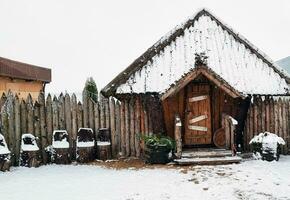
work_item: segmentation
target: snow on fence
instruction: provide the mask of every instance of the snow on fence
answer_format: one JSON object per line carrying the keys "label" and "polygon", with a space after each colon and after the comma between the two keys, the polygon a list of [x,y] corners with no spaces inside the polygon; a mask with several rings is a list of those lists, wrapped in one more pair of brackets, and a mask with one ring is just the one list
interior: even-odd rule
{"label": "snow on fence", "polygon": [[262,132],[268,131],[269,132],[274,133],[281,137],[285,140],[286,144],[282,149],[282,153],[285,154],[290,153],[290,101],[289,97],[270,97],[266,96],[266,97],[255,96],[252,101],[250,105],[244,131],[244,142],[245,150],[249,151],[250,147],[249,143],[252,138]]}
{"label": "snow on fence", "polygon": [[75,151],[77,132],[79,128],[83,127],[92,128],[97,138],[99,128],[109,128],[111,133],[112,155],[115,158],[120,156],[129,157],[127,156],[140,157],[140,144],[138,136],[141,132],[145,134],[149,134],[150,130],[148,119],[145,109],[139,98],[133,98],[130,100],[124,100],[123,103],[113,98],[107,99],[103,97],[99,102],[95,102],[84,93],[82,103],[77,101],[76,95],[62,94],[58,97],[49,95],[45,98],[44,94],[40,94],[37,101],[33,102],[30,94],[26,100],[19,99],[17,95],[15,96],[11,94],[2,96],[0,100],[1,112],[1,125],[3,134],[12,153],[12,163],[17,166],[20,155],[21,134],[26,133],[31,133],[39,138],[37,142],[40,149],[41,158],[43,163],[47,162],[45,148],[52,144],[52,135],[54,130],[67,130],[69,137],[69,144]]}

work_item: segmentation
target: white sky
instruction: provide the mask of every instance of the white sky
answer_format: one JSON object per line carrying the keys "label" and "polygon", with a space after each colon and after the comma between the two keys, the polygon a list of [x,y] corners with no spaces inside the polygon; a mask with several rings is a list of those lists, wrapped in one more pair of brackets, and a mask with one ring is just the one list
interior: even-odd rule
{"label": "white sky", "polygon": [[40,66],[52,68],[52,83],[47,87],[47,91],[56,93],[61,91],[76,92],[81,91],[88,76],[93,76],[100,90],[105,85],[166,33],[176,25],[182,22],[201,8],[207,8],[223,21],[240,33],[274,60],[280,59],[290,55],[290,0],[227,0],[214,0],[210,1],[194,0],[85,0],[18,0],[0,0],[0,56]]}

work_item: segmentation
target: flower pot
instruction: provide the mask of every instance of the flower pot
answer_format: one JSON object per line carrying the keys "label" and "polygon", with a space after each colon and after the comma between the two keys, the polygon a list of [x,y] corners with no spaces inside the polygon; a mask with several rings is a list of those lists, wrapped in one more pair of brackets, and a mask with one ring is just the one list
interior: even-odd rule
{"label": "flower pot", "polygon": [[171,150],[165,145],[155,145],[157,146],[146,145],[145,150],[145,161],[146,163],[155,164],[165,164],[169,162],[170,162],[169,154]]}

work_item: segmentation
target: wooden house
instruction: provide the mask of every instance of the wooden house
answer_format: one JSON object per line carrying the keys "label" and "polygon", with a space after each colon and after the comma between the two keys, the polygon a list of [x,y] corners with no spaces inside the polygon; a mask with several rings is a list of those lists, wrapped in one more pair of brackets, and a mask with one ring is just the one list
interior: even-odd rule
{"label": "wooden house", "polygon": [[[251,100],[255,96],[267,97],[280,96],[286,96],[290,93],[288,85],[290,81],[289,76],[277,66],[263,53],[255,46],[208,11],[203,9],[164,36],[107,85],[101,92],[106,96],[113,96],[124,102],[126,112],[126,102],[137,101],[134,111],[140,107],[144,108],[143,114],[132,116],[141,123],[135,123],[135,133],[142,132],[147,129],[152,133],[165,133],[173,138],[177,126],[182,125],[181,131],[182,143],[183,147],[210,147],[219,146],[228,148],[239,147],[243,148],[244,141],[246,136],[245,125]],[[179,118],[181,123],[175,123]],[[130,127],[123,127],[128,131]]]}
{"label": "wooden house", "polygon": [[45,91],[45,85],[51,81],[51,69],[34,66],[29,64],[23,63],[0,57],[0,93],[6,93],[10,90],[12,92],[16,94],[21,98],[26,98],[30,93],[33,99],[37,99],[40,93]]}

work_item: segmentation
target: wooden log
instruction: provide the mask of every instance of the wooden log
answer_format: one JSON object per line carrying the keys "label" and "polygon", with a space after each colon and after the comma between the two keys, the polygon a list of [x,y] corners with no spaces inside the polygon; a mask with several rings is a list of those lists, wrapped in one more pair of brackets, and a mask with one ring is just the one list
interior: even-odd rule
{"label": "wooden log", "polygon": [[125,139],[126,153],[126,157],[129,157],[130,155],[130,118],[129,105],[129,101],[127,100],[124,101],[125,105]]}
{"label": "wooden log", "polygon": [[94,102],[93,101],[90,97],[88,100],[88,116],[89,128],[92,128],[90,129],[95,130],[94,123],[94,110],[93,106]]}
{"label": "wooden log", "polygon": [[35,134],[34,135],[37,139],[37,144],[40,150],[40,157],[41,155],[42,157],[41,152],[43,148],[41,143],[41,139],[40,124],[40,105],[37,100],[34,104],[34,113],[33,118],[34,128],[34,132],[31,134]]}
{"label": "wooden log", "polygon": [[270,132],[270,124],[271,126],[270,122],[271,118],[270,120],[270,101],[268,96],[267,95],[265,102],[265,127],[266,131]]}
{"label": "wooden log", "polygon": [[43,164],[46,164],[48,161],[47,152],[46,154],[45,148],[48,146],[46,124],[45,99],[44,93],[40,93],[39,98],[38,96],[39,108],[39,115],[40,133],[40,141],[41,145],[39,146],[43,147],[41,149],[41,154],[43,162]]}
{"label": "wooden log", "polygon": [[20,101],[17,95],[15,97],[15,129],[15,161],[14,165],[18,166],[19,163],[18,162],[20,157],[20,153],[21,137],[21,113],[20,115],[21,110],[20,105]]}
{"label": "wooden log", "polygon": [[6,97],[5,93],[2,93],[0,100],[0,108],[2,108],[2,107],[6,101],[7,97]]}
{"label": "wooden log", "polygon": [[58,112],[58,101],[56,97],[57,96],[54,96],[52,104],[52,124],[53,130],[58,130],[59,128],[59,121],[58,117],[59,119],[58,115],[59,117]]}
{"label": "wooden log", "polygon": [[46,114],[46,123],[47,139],[47,145],[52,145],[52,141],[53,125],[53,116],[52,103],[52,99],[50,94],[48,94],[46,101],[46,110],[45,108]]}
{"label": "wooden log", "polygon": [[145,135],[148,136],[149,134],[149,129],[148,118],[148,114],[145,108],[145,106],[143,111],[144,113],[144,121]]}
{"label": "wooden log", "polygon": [[[288,104],[284,98],[282,101],[282,137],[286,142],[287,140],[287,114],[288,110],[287,112],[287,107],[286,105]],[[285,154],[287,154],[287,145],[283,145],[282,149],[282,153]]]}
{"label": "wooden log", "polygon": [[[83,115],[84,117],[83,112],[83,107],[81,103],[79,102],[78,101],[77,116],[77,123],[78,129],[83,127]],[[74,139],[76,139],[75,137]]]}
{"label": "wooden log", "polygon": [[225,148],[227,149],[231,149],[231,129],[229,120],[229,116],[225,114],[222,114],[222,122],[225,134]]}
{"label": "wooden log", "polygon": [[266,99],[265,99],[261,101],[261,132],[265,132],[266,130]]}
{"label": "wooden log", "polygon": [[97,145],[97,159],[105,161],[106,160],[112,159],[111,158],[111,146],[109,142],[99,142],[98,140]]}
{"label": "wooden log", "polygon": [[65,94],[64,101],[64,106],[65,110],[64,108],[65,118],[65,128],[68,134],[69,144],[72,148],[73,143],[72,130],[72,115],[71,104],[71,100],[69,94]]}
{"label": "wooden log", "polygon": [[113,158],[115,158],[117,154],[117,144],[116,127],[116,123],[115,119],[116,115],[115,110],[115,102],[113,98],[110,99],[110,105],[109,103],[110,109],[110,123],[111,137],[112,153]]}
{"label": "wooden log", "polygon": [[250,148],[249,150],[250,135],[250,107],[247,114],[247,116],[245,128],[244,141],[244,148],[245,152],[249,152]]}
{"label": "wooden log", "polygon": [[70,164],[71,164],[71,156],[69,148],[54,148],[54,160],[53,158],[54,163],[63,165]]}
{"label": "wooden log", "polygon": [[95,135],[95,139],[99,138],[98,137],[98,131],[100,127],[100,115],[99,104],[100,103],[96,102],[94,104],[94,126],[95,130],[94,128]]}
{"label": "wooden log", "polygon": [[110,114],[109,105],[109,101],[106,97],[105,102],[105,126],[106,128],[110,128]]}
{"label": "wooden log", "polygon": [[8,138],[9,140],[9,115],[6,109],[2,109],[1,112],[1,125],[3,137],[5,138],[8,148],[10,148],[9,145]]}
{"label": "wooden log", "polygon": [[130,119],[129,117],[130,133],[130,137],[129,141],[130,145],[130,155],[131,157],[135,157],[136,156],[135,145],[135,139],[136,135],[135,134],[135,130],[134,123],[136,119],[135,118],[135,108],[136,110],[135,103],[135,98],[131,98],[129,102],[129,111]]}
{"label": "wooden log", "polygon": [[21,100],[21,102],[20,106],[21,112],[20,111],[21,115],[21,133],[26,133],[27,131],[27,115],[26,104],[24,100]]}
{"label": "wooden log", "polygon": [[176,145],[176,156],[179,160],[181,158],[182,154],[182,125],[180,117],[177,114],[175,117],[175,127],[174,134]]}
{"label": "wooden log", "polygon": [[260,96],[258,96],[257,99],[257,105],[256,112],[257,110],[256,117],[257,129],[256,134],[263,132],[262,129],[262,100]]}
{"label": "wooden log", "polygon": [[33,109],[33,107],[32,98],[30,94],[29,94],[26,101],[27,117],[27,131],[28,133],[32,133],[33,135],[34,131],[34,127],[33,112],[34,107]]}
{"label": "wooden log", "polygon": [[270,132],[274,133],[275,131],[275,110],[273,97],[270,97],[269,100],[269,106],[270,114],[269,112],[270,120]]}
{"label": "wooden log", "polygon": [[278,120],[279,118],[278,123],[278,132],[276,133],[278,136],[283,138],[283,102],[281,98],[282,97],[279,97],[278,102]]}
{"label": "wooden log", "polygon": [[122,157],[126,155],[126,130],[125,123],[126,125],[125,116],[125,106],[126,102],[123,100],[121,103],[121,112],[120,110],[121,114],[120,116],[121,118],[121,155]]}
{"label": "wooden log", "polygon": [[104,98],[101,94],[100,98],[101,97],[99,104],[100,114],[100,128],[106,128],[106,121],[105,117],[106,119],[105,112],[105,105]]}
{"label": "wooden log", "polygon": [[274,120],[275,118],[274,125],[274,133],[278,134],[279,128],[279,108],[278,101],[275,100],[274,103],[274,116],[275,114]]}
{"label": "wooden log", "polygon": [[7,105],[8,118],[8,145],[12,155],[11,159],[11,163],[15,166],[16,164],[16,160],[14,155],[16,154],[16,142],[15,125],[15,118],[14,114],[15,106],[14,96],[12,94],[8,94]]}
{"label": "wooden log", "polygon": [[64,130],[66,129],[65,124],[65,106],[64,97],[62,93],[61,93],[58,100],[58,104],[59,116],[58,121],[59,119],[59,129]]}
{"label": "wooden log", "polygon": [[278,121],[278,130],[277,135],[281,137],[283,137],[282,135],[283,133],[283,128],[282,130],[283,122],[282,116],[283,118],[282,114],[283,115],[282,111],[283,113],[282,106],[283,108],[282,101],[281,97],[279,97],[278,102],[278,116],[279,120]]}
{"label": "wooden log", "polygon": [[141,120],[140,107],[140,98],[138,97],[136,97],[135,102],[135,110],[136,108],[135,115],[135,126],[134,124],[135,132],[135,145],[136,157],[140,157],[140,140],[141,128],[140,124]]}
{"label": "wooden log", "polygon": [[76,137],[78,129],[77,120],[78,122],[77,116],[77,112],[78,108],[76,95],[74,94],[72,94],[71,101],[72,117],[71,125],[72,124],[71,136],[74,144],[75,140],[76,142]]}
{"label": "wooden log", "polygon": [[85,127],[89,127],[88,116],[88,98],[89,100],[88,94],[86,89],[84,89],[82,94],[83,96],[83,126]]}
{"label": "wooden log", "polygon": [[77,147],[77,162],[82,163],[87,163],[93,161],[95,158],[95,147]]}
{"label": "wooden log", "polygon": [[249,127],[249,140],[251,140],[253,138],[254,134],[254,107],[253,103],[251,103],[250,108],[250,117],[249,124],[250,122]]}
{"label": "wooden log", "polygon": [[118,100],[115,105],[115,114],[116,118],[115,122],[116,130],[115,128],[116,148],[116,156],[119,156],[119,154],[121,151],[121,116],[120,107],[121,109],[120,103]]}

